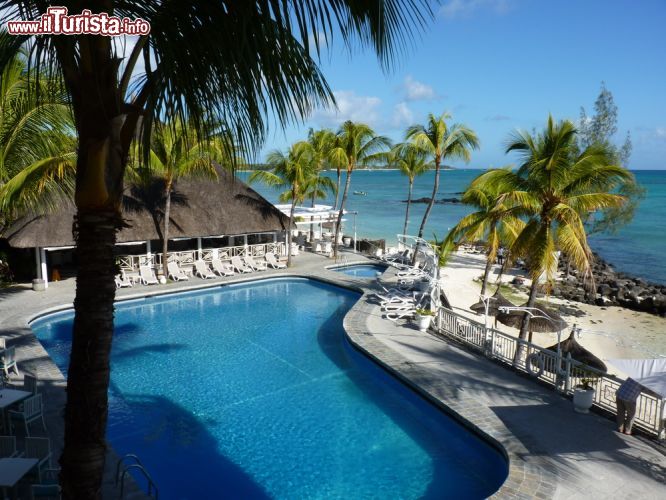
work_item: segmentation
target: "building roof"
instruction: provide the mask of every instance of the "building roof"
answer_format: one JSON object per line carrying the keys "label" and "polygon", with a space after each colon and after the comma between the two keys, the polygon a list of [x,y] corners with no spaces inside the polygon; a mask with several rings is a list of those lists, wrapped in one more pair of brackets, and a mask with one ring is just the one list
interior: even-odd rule
{"label": "building roof", "polygon": [[[285,230],[289,225],[289,218],[247,185],[222,168],[217,167],[219,180],[181,179],[176,183],[172,197],[169,232],[169,238],[188,238],[279,231]],[[16,221],[3,235],[11,246],[20,248],[41,247],[61,247],[74,245],[72,227],[75,208],[73,201],[65,204],[59,212],[42,215],[28,214]],[[125,188],[123,216],[129,226],[118,233],[118,243],[161,239],[163,195],[163,183],[157,179],[150,187],[142,189],[132,185]]]}

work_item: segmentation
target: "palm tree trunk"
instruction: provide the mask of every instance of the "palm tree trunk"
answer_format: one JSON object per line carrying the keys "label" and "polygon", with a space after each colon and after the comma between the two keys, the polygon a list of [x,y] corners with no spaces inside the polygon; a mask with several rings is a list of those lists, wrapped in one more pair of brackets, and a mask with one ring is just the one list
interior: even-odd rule
{"label": "palm tree trunk", "polygon": [[[318,184],[319,175],[318,173],[317,178],[315,184],[315,188],[312,195],[311,203],[311,207],[314,208],[316,199],[316,196]],[[314,238],[314,217],[310,217],[312,223],[310,225],[310,242],[313,242]]]}
{"label": "palm tree trunk", "polygon": [[491,252],[488,252],[487,258],[487,262],[485,268],[483,279],[482,283],[481,292],[480,291],[482,297],[485,297],[486,290],[489,276],[492,267]]}
{"label": "palm tree trunk", "polygon": [[171,182],[167,181],[165,188],[165,202],[164,219],[163,242],[162,262],[163,274],[166,280],[168,274],[167,268],[168,252],[169,224],[170,216],[171,194]]}
{"label": "palm tree trunk", "polygon": [[340,188],[341,178],[341,170],[338,166],[337,171],[337,178],[336,191],[335,202],[333,207],[333,211],[334,210],[338,208],[338,200]]}
{"label": "palm tree trunk", "polygon": [[292,229],[291,224],[294,219],[295,208],[296,204],[296,190],[294,186],[292,189],[292,201],[290,209],[290,224],[287,235],[287,266],[291,268],[292,260],[292,253],[291,249],[292,237]]}
{"label": "palm tree trunk", "polygon": [[[538,290],[538,278],[534,278],[530,290],[528,301],[526,305],[529,308],[534,307]],[[529,328],[529,314],[525,312],[519,333],[519,339],[526,340]],[[513,362],[513,366],[519,366],[521,360],[525,351],[525,345],[521,343],[518,343]]]}
{"label": "palm tree trunk", "polygon": [[407,233],[409,217],[410,207],[412,197],[413,183],[413,179],[410,179],[409,184],[408,198],[407,203],[403,232],[406,236]]}
{"label": "palm tree trunk", "polygon": [[423,238],[424,229],[426,224],[435,201],[436,196],[438,192],[439,185],[440,165],[440,161],[436,158],[435,165],[435,177],[431,199],[428,204],[421,223],[419,230],[418,237]]}
{"label": "palm tree trunk", "polygon": [[349,165],[346,178],[345,186],[341,202],[337,220],[336,224],[335,235],[335,239],[333,243],[334,253],[334,257],[337,261],[338,253],[338,247],[337,243],[339,239],[340,232],[343,213],[347,198],[350,185],[351,177],[353,166]]}

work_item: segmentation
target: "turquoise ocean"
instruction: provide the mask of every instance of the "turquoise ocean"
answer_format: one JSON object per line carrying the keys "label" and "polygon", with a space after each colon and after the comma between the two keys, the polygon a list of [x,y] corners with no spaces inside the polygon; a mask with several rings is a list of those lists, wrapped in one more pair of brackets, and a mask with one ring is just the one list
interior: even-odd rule
{"label": "turquoise ocean", "polygon": [[[666,284],[666,171],[634,171],[638,182],[647,189],[647,195],[640,205],[633,221],[614,234],[597,234],[590,238],[591,247],[619,271],[644,278],[654,282]],[[359,170],[353,172],[347,210],[358,211],[356,222],[358,238],[386,238],[389,245],[396,242],[396,234],[402,233],[406,204],[401,201],[407,199],[408,179],[395,170]],[[431,213],[424,235],[429,240],[435,233],[438,239],[442,239],[458,220],[469,212],[470,208],[460,204],[435,204]],[[438,199],[457,197],[481,171],[476,169],[442,170]],[[427,197],[431,195],[434,172],[429,172],[415,180],[413,198]],[[426,205],[422,204],[412,204],[408,234],[417,234]],[[279,192],[258,182],[252,186],[270,201],[276,203]],[[349,216],[345,230],[348,234],[352,232],[353,217]],[[249,173],[240,171],[238,177],[246,181]],[[354,195],[352,191],[363,191],[367,195]],[[335,172],[325,173],[335,180]],[[317,203],[333,203],[333,198]]]}

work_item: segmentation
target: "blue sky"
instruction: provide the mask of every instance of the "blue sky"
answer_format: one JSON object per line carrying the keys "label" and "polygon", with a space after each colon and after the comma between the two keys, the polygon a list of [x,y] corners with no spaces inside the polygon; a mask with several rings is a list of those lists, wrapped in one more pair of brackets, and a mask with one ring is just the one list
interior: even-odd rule
{"label": "blue sky", "polygon": [[470,167],[485,168],[511,163],[513,158],[504,154],[504,143],[511,130],[541,128],[550,112],[557,118],[578,119],[581,105],[591,114],[602,80],[613,94],[619,110],[617,143],[621,143],[628,130],[635,146],[629,167],[636,169],[666,169],[666,28],[666,2],[662,0],[583,0],[445,0],[438,6],[436,19],[391,72],[383,72],[371,51],[367,50],[349,56],[338,39],[333,41],[328,54],[323,56],[321,66],[338,102],[339,110],[316,110],[304,125],[288,127],[284,132],[273,127],[263,151],[280,148],[305,137],[309,126],[335,128],[344,120],[364,121],[395,141],[402,140],[406,125],[423,122],[427,113],[452,112],[454,122],[461,122],[474,129],[481,139],[481,150],[474,154]]}

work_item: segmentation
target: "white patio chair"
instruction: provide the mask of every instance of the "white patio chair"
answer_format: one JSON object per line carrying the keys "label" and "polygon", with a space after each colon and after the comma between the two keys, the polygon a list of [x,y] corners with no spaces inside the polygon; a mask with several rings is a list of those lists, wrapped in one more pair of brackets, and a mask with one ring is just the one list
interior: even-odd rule
{"label": "white patio chair", "polygon": [[9,379],[9,371],[13,370],[17,376],[20,375],[17,365],[15,354],[15,347],[9,347],[0,353],[0,368],[4,373],[6,379]]}
{"label": "white patio chair", "polygon": [[23,386],[23,390],[30,393],[35,394],[38,392],[38,379],[35,377],[26,373],[24,376]]}
{"label": "white patio chair", "polygon": [[268,265],[275,269],[286,269],[287,265],[278,261],[276,257],[273,253],[266,253],[265,256],[266,261]]}
{"label": "white patio chair", "polygon": [[223,263],[218,259],[213,259],[211,262],[213,271],[220,276],[231,276],[235,275],[235,273],[232,266]]}
{"label": "white patio chair", "polygon": [[115,279],[116,288],[118,289],[126,287],[133,287],[133,284],[131,280],[123,273],[116,275],[114,279]]}
{"label": "white patio chair", "polygon": [[199,276],[202,279],[211,279],[217,276],[213,273],[212,273],[204,261],[199,259],[194,262],[195,275]]}
{"label": "white patio chair", "polygon": [[264,262],[260,261],[259,262],[255,261],[253,257],[251,256],[245,256],[243,259],[246,265],[255,271],[260,271],[267,270],[267,264],[264,260]]}
{"label": "white patio chair", "polygon": [[239,272],[240,273],[251,273],[253,270],[242,262],[239,256],[235,256],[231,258],[231,263],[235,271]]}
{"label": "white patio chair", "polygon": [[40,480],[39,484],[32,484],[31,487],[32,499],[35,500],[41,499],[56,500],[61,500],[61,488],[59,484],[59,477],[60,469],[56,468],[46,468],[40,470]]}
{"label": "white patio chair", "polygon": [[411,318],[415,317],[416,310],[415,306],[410,308],[386,312],[386,318],[392,321],[397,321],[398,319]]}
{"label": "white patio chair", "polygon": [[25,453],[24,454],[25,458],[31,458],[39,460],[37,466],[39,474],[39,480],[41,483],[42,470],[51,468],[51,455],[50,441],[48,438],[34,437],[26,437],[24,445],[25,449]]}
{"label": "white patio chair", "polygon": [[[22,420],[26,430],[26,435],[30,437],[29,424],[41,418],[42,426],[46,432],[45,422],[43,416],[42,397],[39,393],[24,400],[22,406],[22,410],[11,410],[7,412],[10,421],[17,420]],[[14,425],[12,421],[12,429]]]}
{"label": "white patio chair", "polygon": [[16,438],[13,436],[0,436],[0,458],[11,458],[19,456],[16,445]]}
{"label": "white patio chair", "polygon": [[140,266],[140,282],[145,285],[160,284],[156,277],[154,272],[151,267],[147,266]]}
{"label": "white patio chair", "polygon": [[189,280],[189,278],[179,266],[177,262],[173,261],[172,262],[168,262],[167,267],[168,276],[172,278],[174,281]]}

